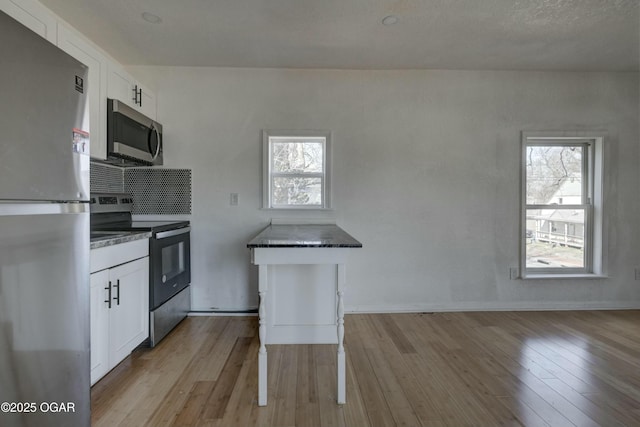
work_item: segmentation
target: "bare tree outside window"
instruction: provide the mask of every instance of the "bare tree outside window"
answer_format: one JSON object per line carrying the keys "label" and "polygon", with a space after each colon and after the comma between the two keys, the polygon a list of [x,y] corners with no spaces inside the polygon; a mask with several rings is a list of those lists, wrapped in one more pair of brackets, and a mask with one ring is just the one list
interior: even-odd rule
{"label": "bare tree outside window", "polygon": [[273,176],[272,187],[272,204],[277,205],[322,205],[322,178],[314,175],[322,174],[324,161],[323,156],[323,142],[306,142],[302,141],[280,142],[275,138],[271,145],[272,149],[272,172]]}
{"label": "bare tree outside window", "polygon": [[316,134],[290,135],[286,132],[282,135],[265,131],[265,154],[269,155],[266,160],[267,172],[265,176],[265,193],[268,197],[265,201],[265,206],[272,208],[315,208],[324,209],[328,207],[328,159],[329,135]]}
{"label": "bare tree outside window", "polygon": [[525,217],[526,235],[525,254],[526,268],[533,270],[564,269],[583,269],[587,268],[586,234],[589,211],[588,182],[588,160],[589,144],[571,142],[563,143],[558,142],[550,143],[538,142],[529,144],[525,147]]}
{"label": "bare tree outside window", "polygon": [[604,230],[603,199],[604,133],[596,132],[586,134],[582,132],[566,131],[555,132],[545,131],[524,131],[522,135],[522,147],[521,244],[520,275],[524,278],[556,278],[560,275],[570,277],[585,275],[602,275],[606,268],[603,250],[605,237]]}

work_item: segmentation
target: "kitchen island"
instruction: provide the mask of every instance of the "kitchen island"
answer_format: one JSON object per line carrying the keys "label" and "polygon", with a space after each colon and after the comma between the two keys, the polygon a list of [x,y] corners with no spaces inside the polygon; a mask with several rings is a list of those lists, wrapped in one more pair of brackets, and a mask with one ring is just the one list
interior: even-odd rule
{"label": "kitchen island", "polygon": [[343,405],[346,401],[346,374],[344,344],[344,292],[346,285],[345,265],[350,251],[355,248],[361,248],[362,244],[335,224],[271,224],[246,245],[251,251],[251,262],[259,267],[258,285],[260,298],[259,313],[259,331],[260,345],[258,357],[258,404],[264,407],[267,403],[267,344],[337,344],[337,402]]}

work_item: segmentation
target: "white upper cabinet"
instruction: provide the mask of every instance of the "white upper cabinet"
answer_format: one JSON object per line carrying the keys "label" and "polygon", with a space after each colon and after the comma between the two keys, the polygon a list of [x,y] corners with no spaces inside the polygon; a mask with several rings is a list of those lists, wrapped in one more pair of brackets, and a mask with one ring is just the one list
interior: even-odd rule
{"label": "white upper cabinet", "polygon": [[106,115],[107,71],[107,58],[80,34],[62,23],[58,24],[58,47],[89,67],[88,80],[88,86],[90,118],[90,153],[92,158],[106,159]]}
{"label": "white upper cabinet", "polygon": [[109,63],[108,88],[108,98],[117,99],[132,107],[134,106],[135,100],[133,94],[134,85],[133,84],[134,78],[121,67],[114,63]]}
{"label": "white upper cabinet", "polygon": [[51,11],[36,0],[0,0],[0,9],[36,33],[40,35],[89,67],[88,87],[90,116],[90,154],[93,159],[107,159],[106,120],[107,97],[118,99],[156,121],[156,98],[154,93],[126,72],[122,66],[115,61],[99,47],[67,24]]}
{"label": "white upper cabinet", "polygon": [[37,1],[33,0],[0,0],[0,9],[33,31],[49,41],[53,44],[57,44],[57,16]]}
{"label": "white upper cabinet", "polygon": [[153,119],[153,120],[157,120],[157,103],[156,94],[145,86],[139,82],[137,82],[136,85],[139,93],[140,111],[147,116]]}
{"label": "white upper cabinet", "polygon": [[108,97],[119,100],[142,113],[151,119],[156,120],[156,101],[155,94],[142,84],[136,80],[120,66],[110,61],[109,66],[108,89]]}

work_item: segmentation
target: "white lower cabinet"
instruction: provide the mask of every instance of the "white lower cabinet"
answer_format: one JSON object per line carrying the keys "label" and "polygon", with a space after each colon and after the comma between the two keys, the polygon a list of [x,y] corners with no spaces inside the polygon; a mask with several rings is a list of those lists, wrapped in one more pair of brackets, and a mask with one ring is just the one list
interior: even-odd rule
{"label": "white lower cabinet", "polygon": [[106,287],[108,290],[109,276],[109,270],[104,270],[90,275],[90,343],[91,365],[91,386],[109,371],[109,310],[107,300]]}
{"label": "white lower cabinet", "polygon": [[92,385],[130,354],[133,350],[148,337],[149,329],[149,283],[148,278],[149,271],[148,256],[115,267],[96,272],[91,274],[91,381]]}

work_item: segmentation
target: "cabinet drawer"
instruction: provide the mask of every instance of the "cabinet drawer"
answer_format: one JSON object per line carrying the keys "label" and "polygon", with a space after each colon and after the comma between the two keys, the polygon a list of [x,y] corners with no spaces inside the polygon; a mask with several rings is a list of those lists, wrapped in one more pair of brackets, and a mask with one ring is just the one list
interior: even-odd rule
{"label": "cabinet drawer", "polygon": [[133,241],[90,250],[90,272],[92,273],[116,266],[143,257],[148,256],[149,252],[149,246],[148,239],[142,239]]}

